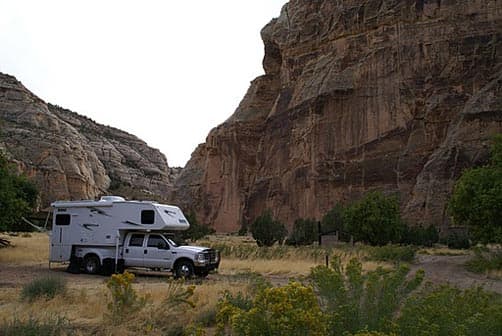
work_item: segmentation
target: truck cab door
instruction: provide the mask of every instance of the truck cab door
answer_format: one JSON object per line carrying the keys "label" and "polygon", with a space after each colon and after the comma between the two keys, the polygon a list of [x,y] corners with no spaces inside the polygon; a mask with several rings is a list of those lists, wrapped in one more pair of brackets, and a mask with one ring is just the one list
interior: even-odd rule
{"label": "truck cab door", "polygon": [[125,266],[132,267],[144,267],[144,255],[146,254],[144,244],[145,246],[145,234],[139,233],[134,233],[129,235],[129,236],[124,247],[123,254],[124,262]]}
{"label": "truck cab door", "polygon": [[145,267],[154,268],[172,268],[172,262],[173,258],[171,249],[166,239],[162,235],[158,234],[149,234],[148,239],[146,246],[146,253],[144,256],[144,263]]}

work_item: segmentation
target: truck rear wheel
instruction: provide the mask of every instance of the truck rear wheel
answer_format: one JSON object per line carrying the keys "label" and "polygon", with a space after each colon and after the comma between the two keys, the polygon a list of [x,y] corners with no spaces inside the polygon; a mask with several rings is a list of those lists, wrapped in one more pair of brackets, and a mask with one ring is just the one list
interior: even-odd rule
{"label": "truck rear wheel", "polygon": [[192,277],[194,273],[194,267],[192,262],[187,260],[183,260],[179,262],[178,262],[175,267],[175,277],[178,278],[183,278],[187,279]]}
{"label": "truck rear wheel", "polygon": [[95,255],[87,255],[84,259],[84,269],[86,273],[91,274],[97,274],[100,270],[101,267],[99,258]]}

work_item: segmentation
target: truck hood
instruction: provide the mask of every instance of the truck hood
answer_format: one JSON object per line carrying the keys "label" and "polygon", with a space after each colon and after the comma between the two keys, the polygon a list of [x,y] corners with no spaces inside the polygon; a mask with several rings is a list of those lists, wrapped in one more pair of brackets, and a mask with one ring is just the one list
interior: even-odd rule
{"label": "truck hood", "polygon": [[177,249],[188,252],[191,252],[196,253],[201,252],[210,248],[205,247],[195,246],[178,246]]}

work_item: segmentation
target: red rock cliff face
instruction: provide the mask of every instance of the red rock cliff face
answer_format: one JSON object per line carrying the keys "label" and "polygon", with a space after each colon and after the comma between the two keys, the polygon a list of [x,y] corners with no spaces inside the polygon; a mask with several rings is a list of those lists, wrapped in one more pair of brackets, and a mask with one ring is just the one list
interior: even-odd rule
{"label": "red rock cliff face", "polygon": [[206,142],[197,148],[176,184],[175,200],[196,211],[200,221],[211,225],[220,231],[235,231],[269,208],[274,215],[290,225],[299,217],[321,218],[334,204],[359,198],[365,191],[376,189],[399,195],[404,215],[410,223],[448,225],[446,204],[454,182],[464,168],[486,162],[490,136],[502,130],[502,3],[496,0],[462,1],[396,1],[387,0],[349,1],[303,1],[289,1],[278,18],[273,20],[261,31],[265,47],[264,67],[266,74],[254,80],[237,110],[226,122],[211,131]]}

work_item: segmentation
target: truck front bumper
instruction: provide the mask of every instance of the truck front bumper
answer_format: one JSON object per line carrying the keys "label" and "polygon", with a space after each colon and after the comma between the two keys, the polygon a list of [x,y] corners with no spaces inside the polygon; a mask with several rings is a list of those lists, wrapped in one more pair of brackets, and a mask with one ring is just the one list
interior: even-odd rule
{"label": "truck front bumper", "polygon": [[207,275],[209,272],[214,270],[218,268],[219,266],[219,262],[217,263],[202,265],[198,265],[196,264],[194,268],[195,268],[195,273],[198,274],[202,274]]}

